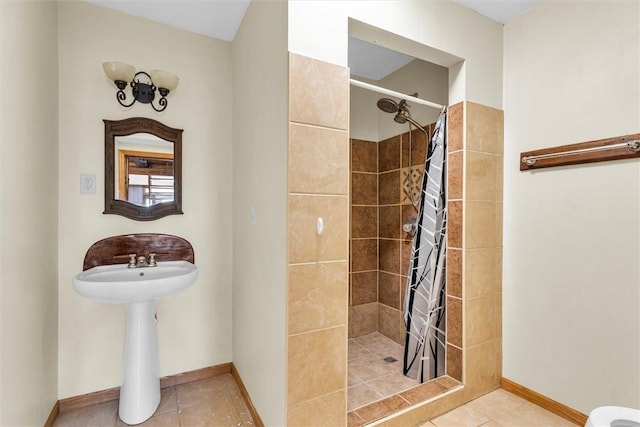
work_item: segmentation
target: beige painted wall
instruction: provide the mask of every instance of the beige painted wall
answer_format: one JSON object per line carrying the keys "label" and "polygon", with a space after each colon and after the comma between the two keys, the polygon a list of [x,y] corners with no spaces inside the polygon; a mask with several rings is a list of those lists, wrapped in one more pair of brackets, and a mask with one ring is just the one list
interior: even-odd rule
{"label": "beige painted wall", "polygon": [[[195,249],[195,259],[200,271],[199,279],[192,287],[178,294],[163,298],[158,303],[158,322],[160,375],[168,375],[232,361],[231,276],[231,190],[232,118],[229,106],[232,99],[231,44],[148,21],[83,2],[59,2],[59,109],[60,113],[59,194],[59,399],[117,386],[121,383],[121,361],[126,307],[96,302],[78,295],[72,288],[71,278],[80,271],[85,252],[92,243],[104,237],[137,232],[154,232],[178,235],[190,241]],[[104,130],[103,119],[120,119],[135,116],[149,117],[183,130],[183,215],[166,217],[156,221],[140,222],[114,215],[103,215],[104,201]],[[115,87],[102,72],[102,62],[113,60],[134,64],[138,70],[164,69],[176,73],[180,78],[180,85],[168,98],[168,109],[158,114],[148,105],[137,104],[126,110],[115,100]],[[79,195],[78,182],[80,173],[92,173],[98,176],[98,190],[96,195]]]}
{"label": "beige painted wall", "polygon": [[[463,100],[468,100],[498,108],[502,108],[502,25],[478,14],[451,1],[432,1],[416,0],[399,2],[383,1],[345,1],[337,8],[333,2],[311,0],[307,1],[291,1],[289,9],[289,51],[339,65],[347,66],[348,31],[358,31],[359,37],[368,32],[354,21],[377,27],[390,33],[387,37],[378,34],[377,42],[386,47],[413,55],[447,67],[458,62],[454,57],[466,60],[464,65],[458,63],[449,77],[450,81],[449,103],[453,104]],[[402,37],[418,43],[408,43]]]}
{"label": "beige painted wall", "polygon": [[[285,425],[285,362],[286,348],[287,214],[288,66],[286,30],[287,6],[285,2],[253,2],[249,7],[233,44],[233,225],[233,360],[265,425],[276,426]],[[255,208],[255,225],[251,221],[251,209]]]}
{"label": "beige painted wall", "polygon": [[51,2],[24,2],[2,1],[0,5],[0,127],[3,133],[0,142],[0,312],[0,425],[43,425],[57,399],[57,361],[58,357],[57,328],[57,178],[58,120],[57,109],[58,75],[56,4]]}
{"label": "beige painted wall", "polygon": [[518,156],[521,151],[636,133],[640,131],[640,4],[635,1],[545,2],[505,27],[504,302],[504,376],[585,413],[597,406],[608,405],[638,406],[640,398],[640,273],[638,266],[640,254],[640,163],[637,159],[523,172],[518,171]]}

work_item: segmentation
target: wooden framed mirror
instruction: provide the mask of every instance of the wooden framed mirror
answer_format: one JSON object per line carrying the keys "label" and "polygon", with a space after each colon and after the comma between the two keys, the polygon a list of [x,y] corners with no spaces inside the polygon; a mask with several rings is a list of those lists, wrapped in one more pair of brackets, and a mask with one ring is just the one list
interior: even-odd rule
{"label": "wooden framed mirror", "polygon": [[115,214],[141,221],[155,220],[168,215],[182,214],[181,203],[181,191],[182,129],[175,129],[149,118],[136,117],[117,121],[103,120],[105,125],[105,207],[104,214]]}

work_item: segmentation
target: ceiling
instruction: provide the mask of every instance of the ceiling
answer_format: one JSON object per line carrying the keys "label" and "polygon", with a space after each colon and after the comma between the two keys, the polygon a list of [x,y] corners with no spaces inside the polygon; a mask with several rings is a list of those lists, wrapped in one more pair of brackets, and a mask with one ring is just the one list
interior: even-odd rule
{"label": "ceiling", "polygon": [[101,6],[117,10],[133,15],[186,30],[226,41],[232,41],[238,29],[251,0],[85,0],[91,3]]}
{"label": "ceiling", "polygon": [[[233,40],[251,0],[85,0],[91,3],[179,28],[230,42]],[[374,80],[378,80],[407,64],[415,58],[355,38],[349,37],[349,65],[353,74]],[[543,0],[452,0],[462,5],[503,24],[508,22]]]}
{"label": "ceiling", "polygon": [[[85,0],[92,3],[158,22],[223,40],[232,42],[251,0]],[[543,0],[452,0],[496,21],[505,24]]]}
{"label": "ceiling", "polygon": [[503,24],[507,23],[528,10],[542,1],[543,0],[452,0],[483,15]]}

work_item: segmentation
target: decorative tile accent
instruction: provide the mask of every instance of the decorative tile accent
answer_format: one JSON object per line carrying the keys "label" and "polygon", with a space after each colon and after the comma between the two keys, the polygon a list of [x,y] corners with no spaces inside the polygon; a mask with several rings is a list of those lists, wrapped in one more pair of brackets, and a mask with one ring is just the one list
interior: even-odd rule
{"label": "decorative tile accent", "polygon": [[401,169],[401,181],[402,185],[401,198],[401,204],[418,204],[421,197],[421,190],[424,168],[424,166],[415,166],[410,169],[408,168]]}

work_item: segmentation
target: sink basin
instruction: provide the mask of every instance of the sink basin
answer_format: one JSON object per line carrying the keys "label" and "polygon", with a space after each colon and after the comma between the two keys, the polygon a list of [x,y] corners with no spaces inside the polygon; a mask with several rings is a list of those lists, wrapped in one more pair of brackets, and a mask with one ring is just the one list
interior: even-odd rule
{"label": "sink basin", "polygon": [[175,293],[188,287],[195,282],[198,275],[198,268],[193,264],[186,261],[166,261],[158,262],[156,267],[148,267],[128,268],[128,264],[119,264],[94,267],[76,275],[73,279],[73,285],[76,291],[83,296],[104,302],[115,303],[144,302]]}
{"label": "sink basin", "polygon": [[119,416],[122,421],[130,425],[142,423],[153,415],[160,402],[160,383],[158,371],[158,349],[156,303],[157,298],[175,293],[192,285],[197,280],[198,270],[195,265],[187,261],[161,261],[154,267],[128,268],[128,264],[122,264],[93,267],[78,274],[72,280],[73,286],[78,293],[84,296],[102,302],[127,304],[127,314],[123,360],[123,382],[120,388],[119,405]]}

